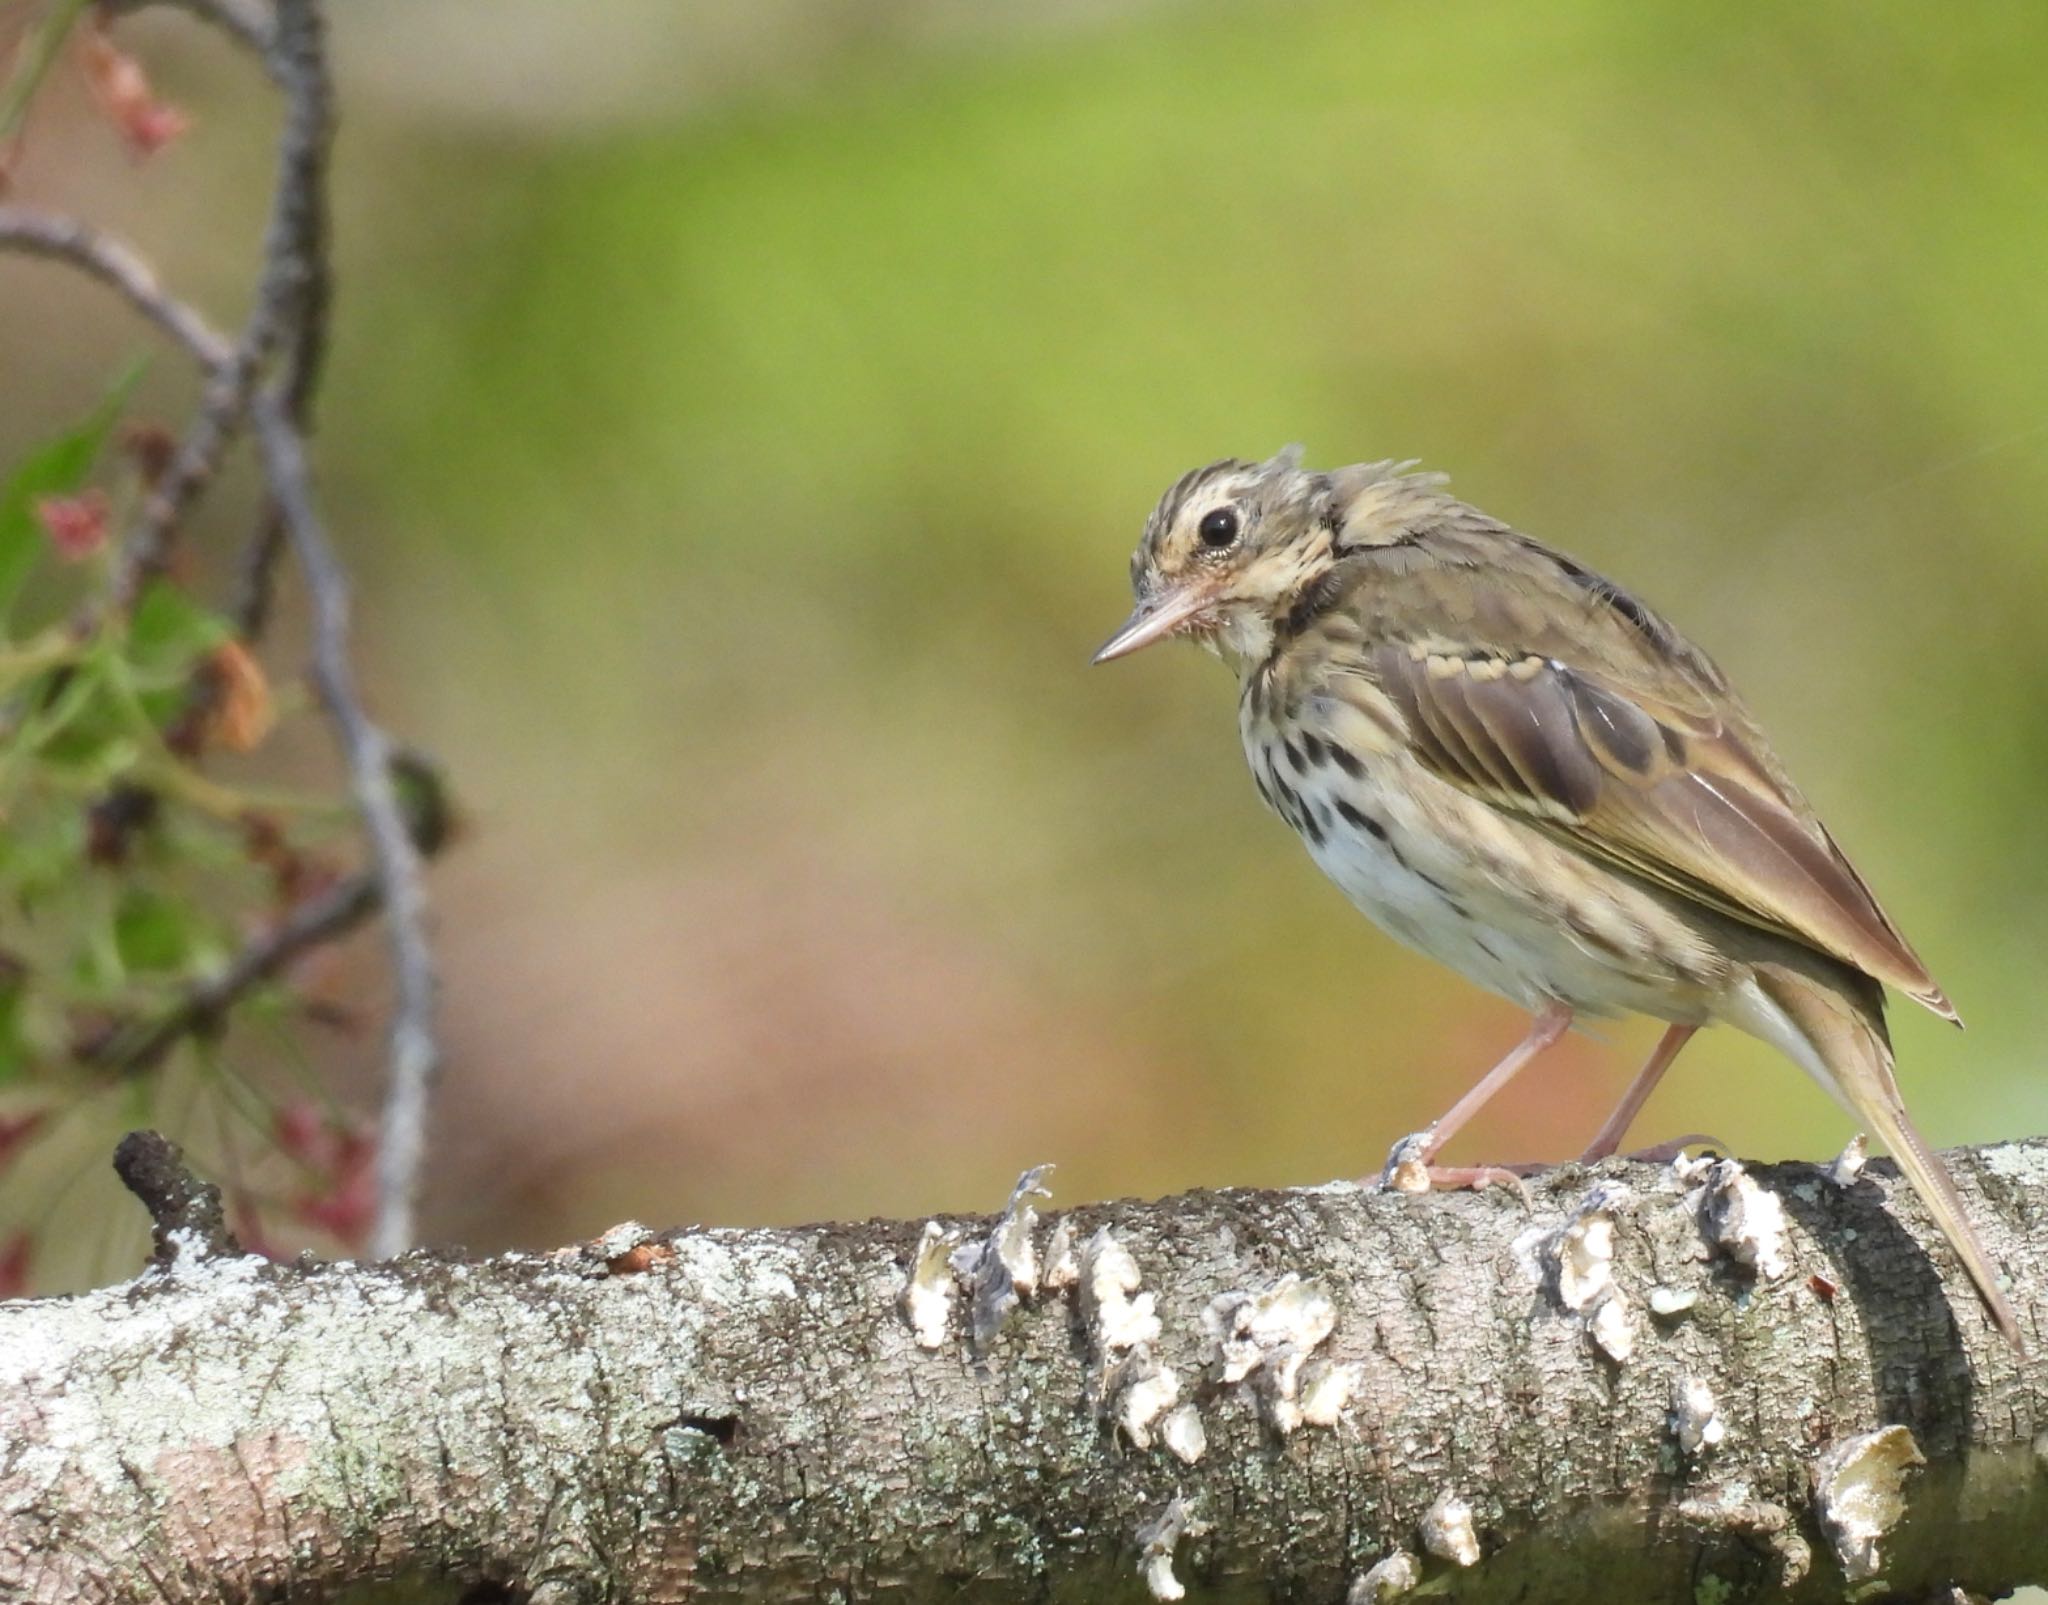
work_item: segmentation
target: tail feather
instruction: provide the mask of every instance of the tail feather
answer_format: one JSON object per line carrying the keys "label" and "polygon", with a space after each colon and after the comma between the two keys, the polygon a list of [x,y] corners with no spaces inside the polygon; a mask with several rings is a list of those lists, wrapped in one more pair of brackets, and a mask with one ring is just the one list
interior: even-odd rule
{"label": "tail feather", "polygon": [[1893,1074],[1893,1057],[1881,1014],[1881,993],[1872,982],[1868,1000],[1786,967],[1760,964],[1755,971],[1758,986],[1795,1028],[1811,1053],[1801,1061],[1884,1144],[1967,1270],[1999,1330],[2018,1353],[2026,1353],[2017,1317],[2001,1288],[1997,1272],[1944,1163],[1926,1144],[1907,1114]]}

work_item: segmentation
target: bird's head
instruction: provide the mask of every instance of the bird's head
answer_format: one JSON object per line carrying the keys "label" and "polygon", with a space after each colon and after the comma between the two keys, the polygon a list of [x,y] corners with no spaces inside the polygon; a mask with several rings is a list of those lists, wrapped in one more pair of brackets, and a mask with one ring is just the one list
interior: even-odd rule
{"label": "bird's head", "polygon": [[1291,447],[1261,464],[1229,458],[1186,474],[1168,490],[1152,514],[1131,562],[1136,606],[1127,621],[1094,656],[1097,664],[1121,657],[1159,640],[1185,635],[1202,641],[1241,669],[1262,661],[1271,649],[1277,627],[1303,589],[1333,562],[1330,479],[1300,467],[1300,447]]}

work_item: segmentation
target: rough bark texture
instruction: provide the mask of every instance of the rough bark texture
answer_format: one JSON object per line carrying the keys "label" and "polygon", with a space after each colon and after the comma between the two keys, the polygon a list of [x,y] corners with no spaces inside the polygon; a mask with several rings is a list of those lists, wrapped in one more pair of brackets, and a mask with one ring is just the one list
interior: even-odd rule
{"label": "rough bark texture", "polygon": [[[0,1600],[73,1601],[319,1598],[365,1578],[432,1578],[476,1600],[1103,1600],[1177,1597],[1369,1601],[1419,1575],[1423,1597],[1460,1601],[1700,1601],[1928,1596],[1953,1583],[1988,1596],[2048,1575],[2048,1481],[2035,1440],[2048,1375],[2004,1346],[1909,1194],[1882,1164],[1847,1186],[1808,1166],[1691,1173],[1616,1162],[1550,1173],[1529,1190],[1412,1197],[1341,1186],[1092,1205],[1033,1223],[1021,1191],[1008,1219],[649,1234],[624,1229],[577,1251],[466,1262],[419,1253],[388,1264],[272,1265],[173,1224],[159,1260],[130,1283],[83,1296],[0,1305]],[[2032,1334],[2048,1311],[2048,1258],[2038,1244],[2048,1142],[1957,1154],[1960,1181]]]}

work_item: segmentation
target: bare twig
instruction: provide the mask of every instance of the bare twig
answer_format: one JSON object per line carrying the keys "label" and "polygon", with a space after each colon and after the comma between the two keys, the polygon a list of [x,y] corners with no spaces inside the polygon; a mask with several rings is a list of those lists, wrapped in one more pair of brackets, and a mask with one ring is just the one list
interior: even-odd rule
{"label": "bare twig", "polygon": [[[275,28],[263,32],[269,66],[288,97],[277,182],[255,306],[239,340],[231,347],[201,319],[163,293],[140,256],[82,225],[0,208],[0,242],[71,262],[117,289],[195,355],[211,380],[197,418],[146,502],[116,575],[116,598],[126,601],[161,567],[176,519],[210,480],[218,458],[245,413],[253,423],[271,505],[247,566],[241,615],[259,629],[266,609],[277,529],[289,539],[305,574],[314,614],[313,678],[344,755],[371,855],[369,903],[323,930],[294,935],[295,951],[338,932],[381,901],[387,913],[396,991],[378,1173],[379,1203],[371,1251],[389,1256],[411,1245],[428,1110],[440,1058],[432,1024],[437,985],[428,935],[420,849],[408,827],[393,772],[397,749],[362,706],[349,655],[348,581],[315,510],[302,430],[323,354],[328,281],[325,263],[325,166],[333,125],[318,0],[277,0]],[[194,994],[143,1042],[157,1056],[183,1033],[203,1028],[234,998],[216,991]],[[264,950],[242,955],[252,968],[232,968],[223,981],[245,989],[291,956]],[[287,350],[280,378],[258,389],[262,366],[281,344]],[[188,7],[218,22],[242,11],[208,0]]]}
{"label": "bare twig", "polygon": [[130,1075],[155,1067],[182,1039],[217,1029],[234,1005],[256,987],[279,976],[299,957],[352,931],[379,907],[382,892],[376,874],[363,870],[298,903],[276,925],[247,943],[221,971],[190,986],[174,1005],[153,1020],[114,1031],[85,1055],[100,1067]]}
{"label": "bare twig", "polygon": [[116,1147],[112,1165],[122,1182],[147,1208],[153,1224],[156,1262],[167,1269],[185,1257],[204,1259],[240,1254],[240,1249],[228,1226],[219,1189],[194,1177],[179,1146],[153,1130],[130,1132]]}
{"label": "bare twig", "polygon": [[[331,280],[327,260],[326,161],[333,125],[331,85],[324,56],[320,18],[313,4],[287,0],[280,8],[272,66],[292,105],[283,142],[278,198],[264,252],[269,266],[258,302],[259,319],[267,303],[286,337],[281,392],[288,419],[304,434],[309,426],[312,401],[324,361]],[[268,623],[277,560],[286,541],[282,518],[274,497],[267,500],[255,532],[242,555],[233,615],[244,638],[259,639]],[[251,341],[263,333],[252,320]]]}
{"label": "bare twig", "polygon": [[411,1246],[430,1095],[440,1062],[432,1023],[438,984],[429,941],[420,852],[409,831],[393,775],[394,745],[363,709],[349,658],[349,585],[314,508],[303,445],[282,396],[268,388],[252,398],[251,410],[265,473],[308,586],[314,613],[313,670],[315,684],[344,752],[384,901],[397,995],[391,1027],[389,1074],[378,1158],[378,1214],[369,1244],[372,1255],[389,1256]]}
{"label": "bare twig", "polygon": [[20,206],[0,205],[0,247],[70,264],[115,289],[143,315],[185,349],[209,374],[223,371],[233,359],[233,347],[199,313],[164,291],[148,262],[130,245],[77,220]]}
{"label": "bare twig", "polygon": [[[253,306],[229,364],[216,371],[202,404],[166,469],[152,485],[123,547],[113,587],[117,606],[131,605],[145,583],[162,569],[177,522],[211,478],[243,418],[249,391],[280,344],[288,348],[286,381],[295,424],[304,417],[323,342],[329,276],[325,264],[325,171],[332,130],[331,90],[325,64],[320,17],[313,0],[281,0],[266,59],[286,96],[286,114],[279,145],[279,171],[262,250],[262,267]],[[238,602],[238,619],[250,611]],[[266,533],[275,514],[265,513]]]}

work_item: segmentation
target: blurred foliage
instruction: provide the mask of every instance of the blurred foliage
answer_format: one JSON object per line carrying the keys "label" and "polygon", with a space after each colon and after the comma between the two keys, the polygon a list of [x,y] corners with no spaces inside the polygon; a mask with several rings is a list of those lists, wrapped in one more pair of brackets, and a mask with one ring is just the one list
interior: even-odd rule
{"label": "blurred foliage", "polygon": [[[267,679],[228,621],[170,576],[147,579],[131,607],[116,606],[117,526],[168,453],[152,429],[129,432],[118,455],[109,448],[137,372],[130,371],[86,420],[30,453],[0,486],[0,908],[0,1189],[16,1222],[0,1234],[0,1297],[28,1286],[49,1201],[33,1193],[49,1172],[22,1163],[36,1146],[66,1149],[61,1128],[81,1113],[93,1159],[105,1134],[90,1112],[115,1104],[122,1125],[156,1120],[171,1088],[183,1092],[175,1122],[188,1126],[200,1111],[247,1122],[240,1146],[253,1162],[283,1155],[305,1176],[346,1177],[357,1193],[365,1164],[337,1150],[350,1128],[304,1101],[286,1106],[229,1066],[216,1041],[230,1023],[225,1010],[172,1033],[161,1030],[233,957],[248,933],[333,876],[315,846],[349,817],[343,805],[220,782],[201,768],[208,753],[248,753],[268,735],[275,716]],[[205,1152],[233,1176],[238,1227],[251,1242],[265,1242],[264,1195],[209,1124]],[[296,1218],[347,1240],[364,1225],[361,1207],[338,1213],[339,1186],[319,1186]],[[243,1017],[280,1023],[293,1013],[283,983],[257,986],[235,1001]]]}
{"label": "blurred foliage", "polygon": [[[993,1206],[1025,1164],[1057,1158],[1060,1197],[1364,1172],[1519,1034],[1515,1014],[1373,934],[1255,804],[1221,671],[1184,652],[1091,672],[1086,655],[1123,613],[1127,553],[1156,494],[1193,463],[1305,441],[1312,464],[1409,454],[1452,472],[1463,494],[1641,590],[1723,660],[1817,803],[1972,1022],[1966,1039],[1901,1013],[1901,1078],[1928,1131],[1944,1143],[2041,1129],[2047,857],[2035,819],[2048,770],[2048,307],[2037,265],[2048,256],[2048,11],[1995,0],[1960,16],[1888,0],[1731,14],[1664,1],[1161,7],[995,50],[885,50],[851,32],[832,71],[631,120],[534,121],[511,86],[492,121],[372,93],[394,20],[336,21],[356,85],[339,154],[342,303],[321,448],[337,527],[363,550],[372,673],[479,802],[473,841],[440,880],[455,1059],[442,1129],[441,1228],[484,1243],[595,1230],[617,1216],[749,1218]],[[1767,1050],[1720,1032],[1693,1048],[1644,1118],[1642,1140],[1702,1128],[1760,1154],[1831,1152],[1847,1128]],[[1634,1025],[1575,1040],[1459,1146],[1475,1157],[1562,1156],[1581,1145],[1655,1033]],[[141,201],[138,221],[200,283],[239,242],[230,178],[250,172],[251,115],[208,94],[204,58],[183,67],[200,119],[180,159],[220,166],[219,239]],[[654,48],[595,10],[583,32],[595,52]],[[633,18],[688,34],[690,11]]]}

